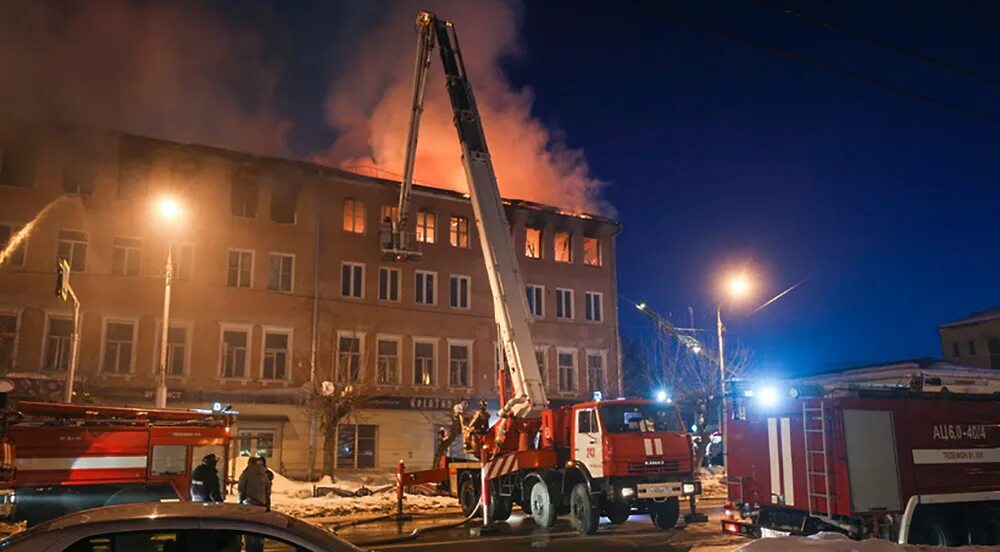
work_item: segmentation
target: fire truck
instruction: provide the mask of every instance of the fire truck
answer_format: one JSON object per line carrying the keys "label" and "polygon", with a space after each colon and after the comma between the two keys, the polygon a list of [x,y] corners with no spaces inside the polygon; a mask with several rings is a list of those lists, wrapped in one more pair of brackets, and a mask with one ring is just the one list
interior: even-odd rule
{"label": "fire truck", "polygon": [[31,525],[68,513],[105,505],[141,502],[189,500],[190,474],[206,455],[214,454],[220,459],[217,466],[221,483],[226,481],[232,415],[222,412],[169,409],[147,409],[22,401],[17,404],[16,414],[7,416],[6,433],[14,461],[10,479],[0,483],[0,495],[4,504],[13,505],[14,520],[25,520]]}
{"label": "fire truck", "polygon": [[838,531],[855,538],[880,538],[905,543],[944,545],[973,544],[1000,544],[1000,378],[991,372],[944,365],[925,369],[912,365],[772,384],[734,383],[728,402],[729,434],[726,438],[728,499],[722,530],[754,536],[784,534],[808,535],[821,531]]}
{"label": "fire truck", "polygon": [[624,522],[632,512],[648,513],[656,526],[666,529],[676,526],[680,512],[680,500],[700,494],[700,483],[696,481],[691,440],[683,428],[678,411],[666,402],[618,399],[593,401],[550,409],[535,356],[523,282],[479,113],[467,75],[453,24],[424,11],[417,18],[418,41],[410,123],[397,219],[381,231],[382,259],[403,261],[420,257],[406,225],[419,127],[427,76],[434,47],[440,51],[481,246],[487,270],[498,333],[506,363],[498,372],[501,408],[498,421],[471,440],[481,461],[473,468],[445,467],[401,476],[407,484],[455,480],[454,491],[470,513],[481,496],[487,522],[506,519],[517,504],[542,527],[551,527],[557,515],[570,513],[575,527],[584,534],[596,532],[601,515],[616,523]]}

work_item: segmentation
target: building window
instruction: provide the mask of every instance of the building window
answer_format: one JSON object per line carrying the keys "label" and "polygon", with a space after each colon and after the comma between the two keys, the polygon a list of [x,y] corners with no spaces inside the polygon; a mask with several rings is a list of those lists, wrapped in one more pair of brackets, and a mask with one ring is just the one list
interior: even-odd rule
{"label": "building window", "polygon": [[348,335],[340,335],[338,338],[337,355],[337,364],[336,381],[343,383],[356,382],[360,381],[361,371],[362,347],[362,340],[360,336]]}
{"label": "building window", "polygon": [[371,468],[375,467],[376,434],[377,426],[371,425],[339,424],[337,428],[337,469]]}
{"label": "building window", "polygon": [[166,368],[168,376],[183,376],[186,371],[187,358],[186,354],[187,350],[187,329],[183,327],[171,326],[168,330],[167,349]]}
{"label": "building window", "polygon": [[989,338],[988,343],[988,349],[991,369],[1000,369],[1000,339]]}
{"label": "building window", "polygon": [[548,374],[546,358],[545,347],[536,349],[535,354],[536,363],[538,367],[542,383],[544,388],[548,389]]}
{"label": "building window", "polygon": [[84,232],[69,230],[60,230],[58,235],[57,248],[57,261],[63,259],[67,260],[73,272],[83,272],[86,268],[88,241],[87,236]]}
{"label": "building window", "polygon": [[469,248],[469,222],[468,218],[460,216],[452,216],[450,220],[450,242],[451,246],[465,248]]}
{"label": "building window", "polygon": [[554,258],[557,262],[572,263],[572,238],[570,232],[556,232],[554,235],[554,243],[555,251]]}
{"label": "building window", "polygon": [[590,385],[591,391],[600,391],[604,390],[605,382],[605,373],[604,368],[603,355],[595,353],[588,353],[586,357],[587,363],[587,369],[588,381]]}
{"label": "building window", "polygon": [[[26,237],[10,254],[5,260],[0,260],[0,266],[23,266],[25,261],[25,247],[27,240]],[[16,233],[21,228],[8,225],[0,225],[0,251],[5,250]]]}
{"label": "building window", "polygon": [[376,382],[379,384],[397,384],[400,382],[399,361],[399,340],[395,338],[384,338],[380,337],[377,341],[377,367]]}
{"label": "building window", "polygon": [[285,332],[264,331],[264,344],[262,372],[261,379],[278,380],[282,380],[287,379],[290,360],[290,335]]}
{"label": "building window", "polygon": [[531,315],[539,318],[544,317],[544,287],[531,284],[526,285],[526,292],[529,312]]}
{"label": "building window", "polygon": [[342,262],[342,273],[341,292],[342,296],[359,299],[364,297],[364,264],[349,262]]}
{"label": "building window", "polygon": [[390,205],[382,205],[380,213],[380,221],[385,222],[387,218],[390,222],[394,222],[398,221],[399,217],[399,210],[398,206]]}
{"label": "building window", "polygon": [[96,169],[89,165],[81,163],[73,163],[64,167],[63,172],[62,184],[64,192],[68,194],[77,195],[88,197],[92,196],[96,177]]}
{"label": "building window", "polygon": [[234,174],[231,184],[231,214],[238,217],[255,218],[257,212],[258,184],[256,176],[249,171],[245,170],[238,170]]}
{"label": "building window", "polygon": [[576,385],[576,356],[575,352],[559,351],[557,355],[559,383],[559,392],[571,392],[575,391]]}
{"label": "building window", "polygon": [[384,301],[399,302],[401,272],[398,268],[380,267],[379,272],[379,299]]}
{"label": "building window", "polygon": [[975,356],[976,352],[975,341],[971,340],[968,343],[968,351],[970,356]]}
{"label": "building window", "polygon": [[171,258],[173,274],[173,279],[178,280],[190,280],[193,267],[193,246],[188,244],[181,245],[171,245]]}
{"label": "building window", "polygon": [[602,255],[599,238],[594,237],[584,237],[583,241],[584,249],[584,264],[591,266],[602,266]]}
{"label": "building window", "polygon": [[48,371],[65,371],[69,367],[73,326],[72,320],[63,318],[49,318],[45,347],[44,369]]}
{"label": "building window", "polygon": [[267,290],[275,291],[291,293],[293,289],[294,261],[295,259],[294,255],[277,253],[269,253]]}
{"label": "building window", "polygon": [[469,297],[470,277],[461,275],[450,275],[450,305],[452,308],[469,309]]}
{"label": "building window", "polygon": [[34,156],[31,148],[27,143],[12,142],[0,143],[0,185],[28,188],[33,187]]}
{"label": "building window", "polygon": [[237,330],[232,329],[223,331],[222,355],[222,363],[220,372],[222,378],[245,378],[247,373],[249,332],[245,330]]}
{"label": "building window", "polygon": [[529,226],[530,227],[526,227],[525,250],[525,256],[529,258],[539,259],[542,258],[542,230],[538,228],[534,228]]}
{"label": "building window", "polygon": [[350,233],[364,234],[365,230],[365,205],[363,201],[350,198],[346,198],[343,202],[343,230]]}
{"label": "building window", "polygon": [[602,298],[603,294],[599,292],[591,292],[587,291],[585,295],[586,310],[585,315],[587,321],[600,322],[603,320],[602,304]]}
{"label": "building window", "polygon": [[449,386],[454,387],[470,387],[470,375],[469,371],[470,361],[470,344],[457,344],[453,343],[449,345]]}
{"label": "building window", "polygon": [[273,222],[291,224],[296,222],[297,203],[299,192],[299,186],[297,182],[282,182],[273,184],[271,192],[270,218]]}
{"label": "building window", "polygon": [[0,313],[0,372],[6,372],[14,369],[14,357],[17,334],[18,323],[18,319],[17,315],[8,313]]}
{"label": "building window", "polygon": [[421,386],[431,386],[435,384],[434,370],[435,364],[435,343],[427,341],[423,342],[419,341],[414,341],[414,385]]}
{"label": "building window", "polygon": [[956,358],[960,356],[960,348],[959,343],[956,341],[952,343],[952,356]]}
{"label": "building window", "polygon": [[433,244],[436,240],[436,214],[432,212],[422,210],[417,212],[416,217],[416,238],[418,242],[429,243]]}
{"label": "building window", "polygon": [[252,284],[252,272],[254,252],[252,251],[229,249],[228,257],[227,286],[233,288],[250,288]]}
{"label": "building window", "polygon": [[415,301],[417,304],[430,305],[436,304],[435,292],[436,288],[436,273],[425,271],[415,271]]}
{"label": "building window", "polygon": [[119,276],[135,277],[139,276],[141,257],[141,251],[142,243],[141,239],[118,237],[114,237],[113,242],[112,274]]}
{"label": "building window", "polygon": [[560,288],[556,288],[556,319],[570,320],[573,319],[573,290]]}
{"label": "building window", "polygon": [[123,374],[131,372],[134,343],[135,324],[131,322],[107,322],[106,327],[104,356],[101,372],[112,374]]}

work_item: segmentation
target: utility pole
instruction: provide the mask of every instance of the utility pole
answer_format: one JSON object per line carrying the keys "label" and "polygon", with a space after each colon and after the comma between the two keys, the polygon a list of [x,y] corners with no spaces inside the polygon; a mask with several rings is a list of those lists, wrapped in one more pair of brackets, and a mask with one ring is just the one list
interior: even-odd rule
{"label": "utility pole", "polygon": [[168,243],[165,273],[164,304],[162,330],[161,335],[159,367],[158,373],[159,377],[158,385],[155,392],[155,406],[158,408],[165,408],[167,401],[167,373],[168,345],[170,310],[173,265],[172,260],[172,248]]}
{"label": "utility pole", "polygon": [[64,402],[72,404],[75,374],[78,366],[80,333],[80,323],[79,319],[80,305],[78,298],[70,284],[71,267],[67,259],[60,259],[57,266],[56,296],[65,301],[72,298],[74,307],[72,323],[73,329],[71,337],[70,361],[64,386]]}
{"label": "utility pole", "polygon": [[723,448],[723,466],[724,470],[728,468],[728,451],[727,442],[728,438],[727,429],[727,416],[725,408],[725,373],[724,350],[724,339],[723,341],[724,326],[721,317],[721,312],[722,304],[720,303],[717,310],[717,324],[718,348],[720,379],[720,425],[722,434]]}

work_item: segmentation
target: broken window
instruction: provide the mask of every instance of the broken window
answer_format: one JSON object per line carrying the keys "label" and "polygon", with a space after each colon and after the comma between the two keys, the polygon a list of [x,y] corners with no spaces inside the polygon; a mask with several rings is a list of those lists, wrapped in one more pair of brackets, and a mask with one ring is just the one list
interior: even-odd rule
{"label": "broken window", "polygon": [[299,186],[297,182],[275,182],[272,187],[272,191],[270,209],[270,218],[273,222],[282,223],[294,224],[296,220],[297,203],[299,192]]}
{"label": "broken window", "polygon": [[460,247],[465,248],[469,247],[469,223],[468,218],[460,216],[452,216],[450,222],[450,244],[455,247]]}
{"label": "broken window", "polygon": [[346,232],[362,234],[365,232],[365,206],[364,202],[356,199],[346,198],[343,203],[343,228]]}
{"label": "broken window", "polygon": [[240,169],[234,172],[231,184],[231,212],[233,216],[251,218],[255,218],[257,213],[258,180],[256,176],[246,169]]}
{"label": "broken window", "polygon": [[526,227],[525,252],[525,257],[538,259],[542,258],[541,250],[542,238],[542,230],[538,228],[534,228],[529,226],[530,227]]}
{"label": "broken window", "polygon": [[594,237],[584,237],[584,264],[591,266],[602,266],[602,258],[599,238]]}
{"label": "broken window", "polygon": [[65,193],[87,197],[92,196],[96,178],[96,170],[93,166],[83,163],[72,163],[64,166],[62,184]]}
{"label": "broken window", "polygon": [[555,253],[554,258],[557,262],[572,263],[572,243],[571,234],[568,232],[556,232],[554,236]]}

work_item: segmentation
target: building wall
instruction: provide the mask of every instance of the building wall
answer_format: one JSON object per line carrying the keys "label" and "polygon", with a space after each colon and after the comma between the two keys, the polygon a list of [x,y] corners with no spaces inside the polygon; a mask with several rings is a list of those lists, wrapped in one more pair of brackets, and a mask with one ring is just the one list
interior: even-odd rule
{"label": "building wall", "polygon": [[[0,359],[0,368],[10,377],[62,382],[63,372],[46,370],[46,337],[52,318],[71,316],[71,306],[53,295],[59,230],[83,231],[87,236],[86,268],[70,278],[81,303],[82,319],[77,391],[86,400],[149,405],[157,379],[167,243],[193,247],[193,262],[172,286],[171,325],[186,329],[185,374],[167,378],[173,405],[206,407],[215,397],[241,411],[248,427],[271,424],[280,435],[281,462],[289,474],[306,474],[321,437],[305,401],[313,382],[336,380],[338,335],[362,337],[361,379],[353,383],[369,395],[457,400],[495,397],[495,330],[491,298],[469,201],[459,193],[419,188],[414,191],[413,209],[436,213],[435,244],[423,244],[423,259],[407,264],[380,261],[378,222],[382,206],[397,203],[398,183],[302,163],[111,133],[81,133],[72,129],[0,127],[0,147],[8,167],[30,166],[26,178],[4,182],[0,165],[0,224],[21,227],[45,210],[24,247],[23,264],[0,266],[0,314],[17,326],[0,337],[12,354]],[[518,252],[524,251],[526,225],[543,229],[543,259],[520,258],[525,282],[544,286],[544,315],[531,324],[536,345],[545,352],[548,387],[552,398],[572,400],[589,396],[593,386],[608,394],[620,394],[614,244],[618,224],[600,217],[564,213],[549,207],[512,202],[507,211]],[[400,459],[428,465],[433,451],[434,423],[448,408],[370,410],[378,429],[377,464],[388,467]],[[108,352],[107,323],[119,321],[134,324],[128,371],[108,374],[102,368]],[[274,380],[262,379],[265,330],[287,332],[289,341],[287,377]],[[245,377],[221,377],[224,329],[249,331]],[[393,385],[375,383],[377,337],[399,338],[401,379]],[[113,275],[115,237],[141,239],[139,275]],[[268,255],[272,252],[294,255],[293,287],[289,292],[268,291]],[[469,386],[459,388],[448,383],[448,344],[471,344]],[[226,286],[229,250],[253,251],[252,280],[248,289]],[[414,343],[421,340],[436,344],[434,384],[414,385]],[[233,215],[234,182],[245,179],[256,183],[256,217]],[[155,213],[155,200],[166,193],[180,199],[188,212],[182,225],[165,224]],[[379,266],[399,267],[402,275],[399,302],[378,300]],[[272,202],[291,187],[298,189],[294,224],[274,222],[270,217]],[[344,262],[364,264],[364,294],[360,299],[341,295]],[[469,309],[449,307],[448,286],[451,274],[467,275],[472,280]],[[414,299],[416,270],[437,273],[435,305],[418,305]],[[559,351],[575,355],[576,383],[572,391],[559,391],[556,361]],[[346,199],[364,202],[365,232],[357,234],[344,231],[343,210]],[[449,217],[464,216],[470,223],[469,248],[449,245]],[[555,319],[555,288],[574,289],[572,320]],[[553,260],[553,234],[572,232],[572,264]],[[583,236],[600,239],[602,266],[583,265]],[[586,291],[602,293],[602,321],[584,320]],[[587,354],[602,356],[605,383],[596,387],[587,379]],[[65,185],[84,166],[90,194],[66,194]],[[135,181],[136,193],[125,193]]]}
{"label": "building wall", "polygon": [[939,328],[942,352],[942,358],[954,363],[972,367],[1000,369],[1000,318],[982,322],[951,326],[943,326]]}

